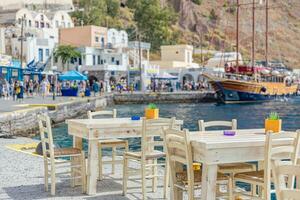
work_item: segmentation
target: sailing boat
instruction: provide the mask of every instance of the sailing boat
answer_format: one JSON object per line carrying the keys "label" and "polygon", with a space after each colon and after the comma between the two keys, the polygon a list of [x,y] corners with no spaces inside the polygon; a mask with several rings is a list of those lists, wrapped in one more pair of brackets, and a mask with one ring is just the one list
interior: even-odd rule
{"label": "sailing boat", "polygon": [[242,66],[239,54],[239,9],[240,5],[239,0],[237,0],[237,22],[236,55],[236,61],[235,65],[229,64],[225,64],[225,74],[212,75],[210,74],[203,74],[205,76],[213,87],[217,94],[219,102],[226,103],[252,102],[273,100],[279,97],[289,97],[295,95],[298,89],[298,84],[296,84],[291,72],[288,69],[279,71],[269,66],[268,57],[268,12],[269,8],[268,4],[268,0],[265,0],[266,8],[266,57],[265,66],[260,66],[256,65],[254,56],[255,56],[254,46],[255,28],[255,1],[253,0],[253,11],[252,56],[252,61],[251,66]]}

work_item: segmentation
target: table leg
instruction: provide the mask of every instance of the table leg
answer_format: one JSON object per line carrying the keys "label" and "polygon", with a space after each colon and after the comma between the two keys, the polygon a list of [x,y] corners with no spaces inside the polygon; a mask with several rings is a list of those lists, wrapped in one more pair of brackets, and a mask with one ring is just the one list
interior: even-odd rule
{"label": "table leg", "polygon": [[202,184],[202,192],[201,190],[202,195],[202,199],[209,200],[215,200],[216,198],[216,190],[217,172],[217,165],[214,164],[212,165],[203,164]]}
{"label": "table leg", "polygon": [[[82,149],[82,138],[74,136],[73,137],[73,147],[76,148],[83,150]],[[78,157],[73,157],[75,158],[71,158],[72,165],[81,165],[81,159]],[[71,181],[73,187],[74,186],[82,185],[82,183],[81,179],[76,179]],[[72,175],[73,177],[77,177],[81,176],[81,174],[75,171],[73,173],[73,168],[72,171]]]}
{"label": "table leg", "polygon": [[88,155],[87,180],[87,193],[88,195],[92,195],[96,194],[97,189],[97,185],[98,169],[99,169],[98,162],[98,141],[96,140],[89,140]]}

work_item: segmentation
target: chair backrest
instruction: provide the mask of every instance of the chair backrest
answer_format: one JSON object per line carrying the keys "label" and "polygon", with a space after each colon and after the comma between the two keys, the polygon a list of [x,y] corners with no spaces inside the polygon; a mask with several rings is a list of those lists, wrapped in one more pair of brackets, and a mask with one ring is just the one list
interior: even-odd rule
{"label": "chair backrest", "polygon": [[165,129],[173,127],[175,123],[175,118],[167,118],[153,119],[149,119],[143,118],[142,121],[142,134],[141,143],[142,159],[145,159],[147,155],[151,154],[155,148],[156,147],[164,147],[164,131]]}
{"label": "chair backrest", "polygon": [[[283,161],[286,164],[290,164],[294,165],[298,163],[297,162],[299,152],[300,140],[300,131],[295,132],[288,132],[276,133],[268,132],[266,136],[265,155],[264,178],[264,182],[266,190],[267,190],[266,195],[270,195],[271,172],[274,178],[276,172],[274,170],[276,165],[280,165]],[[294,184],[293,178],[289,178],[288,187],[292,187]]]}
{"label": "chair backrest", "polygon": [[204,120],[200,120],[198,121],[199,131],[206,131],[206,128],[211,127],[229,127],[233,130],[236,130],[237,128],[237,121],[236,119],[232,119],[232,121],[212,121],[204,122]]}
{"label": "chair backrest", "polygon": [[[300,189],[294,189],[294,187],[287,187],[286,185],[286,181],[285,177],[291,178],[294,179],[294,177],[300,178],[300,165],[279,165],[275,167],[275,177],[277,181],[275,181],[276,195],[276,199],[279,200],[294,200],[299,199],[300,195]],[[299,185],[297,185],[296,188],[299,188]],[[293,180],[291,181],[292,183],[293,181]],[[288,180],[289,181],[290,183],[290,180]]]}
{"label": "chair backrest", "polygon": [[38,121],[40,134],[41,138],[43,154],[44,159],[48,159],[47,158],[49,155],[51,159],[54,159],[54,151],[53,138],[51,124],[50,118],[48,115],[44,114],[42,115],[38,115]]}
{"label": "chair backrest", "polygon": [[188,186],[193,188],[194,182],[193,160],[192,155],[192,148],[190,143],[189,132],[189,131],[185,129],[181,131],[182,130],[177,130],[172,128],[164,131],[165,142],[167,157],[169,164],[172,176],[173,182],[174,184],[176,181],[176,163],[179,163],[183,165],[186,165],[188,178],[188,184],[192,184],[193,185]]}
{"label": "chair backrest", "polygon": [[88,113],[87,114],[89,119],[93,119],[97,116],[111,116],[112,118],[116,118],[117,116],[117,110],[115,109],[111,110],[106,110],[91,112],[93,111],[88,111]]}

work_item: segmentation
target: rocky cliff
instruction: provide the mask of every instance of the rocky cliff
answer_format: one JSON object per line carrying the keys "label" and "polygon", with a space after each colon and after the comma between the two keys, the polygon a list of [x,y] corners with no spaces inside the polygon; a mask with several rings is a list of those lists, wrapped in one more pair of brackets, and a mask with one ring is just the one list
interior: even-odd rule
{"label": "rocky cliff", "polygon": [[[214,49],[224,51],[235,51],[236,27],[236,0],[162,0],[163,5],[168,4],[173,7],[178,14],[178,26],[181,32],[181,42],[187,42],[200,47],[202,34],[202,45],[209,49]],[[273,60],[279,60],[294,68],[300,68],[300,59],[298,55],[300,54],[300,4],[299,0],[269,0],[269,57]],[[240,8],[240,39],[239,41],[244,57],[249,58],[251,54],[252,26],[252,0],[240,0],[241,5]],[[255,13],[256,17],[255,22],[256,26],[255,33],[256,58],[259,60],[264,60],[265,50],[265,7],[264,0],[261,0],[262,4],[259,4],[260,0],[255,0],[257,1]]]}

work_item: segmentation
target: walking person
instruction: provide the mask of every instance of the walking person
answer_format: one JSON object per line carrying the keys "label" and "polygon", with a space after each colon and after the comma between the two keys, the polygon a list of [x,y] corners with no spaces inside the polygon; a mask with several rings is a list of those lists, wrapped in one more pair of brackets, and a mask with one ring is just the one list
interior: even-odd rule
{"label": "walking person", "polygon": [[13,101],[16,101],[17,89],[17,81],[15,81],[12,85],[13,90],[12,88],[13,94]]}
{"label": "walking person", "polygon": [[97,80],[94,80],[92,87],[93,88],[94,96],[95,97],[99,91],[99,85]]}
{"label": "walking person", "polygon": [[19,82],[18,90],[17,99],[20,101],[18,102],[23,102],[24,94],[24,87],[23,82]]}
{"label": "walking person", "polygon": [[41,89],[43,100],[47,94],[48,86],[48,84],[45,78],[44,78],[42,82],[41,83]]}

